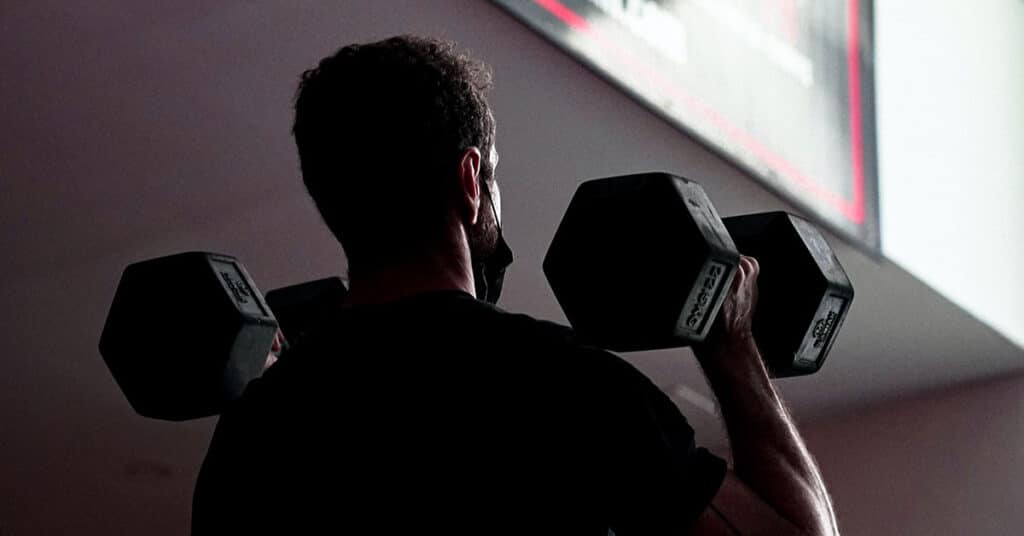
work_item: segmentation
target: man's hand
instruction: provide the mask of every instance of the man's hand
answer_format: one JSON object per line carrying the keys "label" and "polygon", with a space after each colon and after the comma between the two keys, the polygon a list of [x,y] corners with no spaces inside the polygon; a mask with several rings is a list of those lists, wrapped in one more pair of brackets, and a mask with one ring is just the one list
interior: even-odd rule
{"label": "man's hand", "polygon": [[698,356],[720,354],[722,350],[733,348],[753,341],[752,324],[754,311],[756,307],[758,295],[757,280],[760,270],[759,263],[755,258],[741,255],[737,272],[715,322],[706,340],[693,348]]}
{"label": "man's hand", "polygon": [[[742,485],[725,485],[713,501],[717,512],[727,517],[731,525],[750,527],[745,533],[764,526],[765,515],[752,515],[751,505],[763,500],[762,513],[776,512],[780,515],[779,526],[793,526],[797,533],[819,536],[838,534],[830,499],[819,472],[781,400],[771,383],[753,336],[752,325],[757,299],[757,279],[760,267],[753,257],[741,256],[739,268],[710,333],[704,342],[694,346],[694,351],[717,398],[730,439],[735,476]],[[794,531],[779,529],[767,533],[790,534]]]}
{"label": "man's hand", "polygon": [[267,357],[264,368],[264,371],[274,364],[278,359],[286,344],[284,336],[282,332],[278,330],[273,341],[271,350]]}
{"label": "man's hand", "polygon": [[728,383],[747,382],[752,380],[751,376],[765,379],[762,383],[767,385],[767,372],[754,339],[752,328],[754,313],[758,299],[757,279],[761,268],[755,258],[741,255],[736,274],[706,340],[693,346],[693,350],[714,389],[717,384],[725,383],[722,374],[730,376]]}

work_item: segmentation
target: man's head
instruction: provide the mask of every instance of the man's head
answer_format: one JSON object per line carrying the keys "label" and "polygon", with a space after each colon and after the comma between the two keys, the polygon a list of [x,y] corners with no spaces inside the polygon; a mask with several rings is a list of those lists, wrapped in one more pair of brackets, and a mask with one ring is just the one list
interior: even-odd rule
{"label": "man's head", "polygon": [[[303,74],[296,98],[294,131],[304,182],[325,221],[345,249],[352,277],[423,256],[442,243],[454,219],[462,220],[472,251],[494,249],[496,229],[492,195],[498,196],[493,178],[497,155],[494,146],[494,119],[484,95],[490,84],[490,72],[484,64],[456,52],[451,42],[404,36],[373,43],[346,46]],[[477,202],[470,202],[468,193],[477,192]]]}

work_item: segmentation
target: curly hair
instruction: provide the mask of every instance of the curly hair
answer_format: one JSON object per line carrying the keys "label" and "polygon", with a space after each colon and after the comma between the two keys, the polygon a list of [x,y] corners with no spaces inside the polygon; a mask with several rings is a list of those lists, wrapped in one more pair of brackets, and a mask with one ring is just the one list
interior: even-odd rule
{"label": "curly hair", "polygon": [[[484,93],[491,87],[491,71],[485,64],[456,51],[454,43],[416,36],[397,36],[379,42],[347,45],[302,74],[295,100],[295,119],[292,131],[298,148],[303,181],[328,227],[342,244],[349,262],[349,271],[367,270],[401,261],[428,249],[440,239],[457,192],[459,159],[466,149],[476,146],[487,157],[494,141],[495,123]],[[488,179],[494,172],[486,165],[480,176]]]}

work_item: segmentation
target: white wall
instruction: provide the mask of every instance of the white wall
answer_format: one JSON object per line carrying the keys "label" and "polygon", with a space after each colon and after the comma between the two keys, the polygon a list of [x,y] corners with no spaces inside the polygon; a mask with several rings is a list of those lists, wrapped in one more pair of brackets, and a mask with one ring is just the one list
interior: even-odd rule
{"label": "white wall", "polygon": [[843,536],[897,535],[909,536],[963,535],[988,536],[1020,534],[1024,524],[1024,428],[1024,376],[968,386],[912,400],[896,400],[858,415],[802,427],[811,451],[815,453],[834,499]]}
{"label": "white wall", "polygon": [[1020,346],[1024,346],[1024,225],[1024,2],[1015,0],[875,0],[876,72],[882,238],[884,254]]}

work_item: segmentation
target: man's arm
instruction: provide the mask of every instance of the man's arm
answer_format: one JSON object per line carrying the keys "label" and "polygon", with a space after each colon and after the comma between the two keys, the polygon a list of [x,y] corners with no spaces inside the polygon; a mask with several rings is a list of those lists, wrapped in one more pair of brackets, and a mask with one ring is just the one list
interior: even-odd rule
{"label": "man's arm", "polygon": [[772,385],[751,333],[751,320],[757,297],[756,283],[759,267],[753,258],[743,257],[729,296],[724,303],[716,326],[706,342],[695,348],[695,352],[720,406],[730,440],[735,475],[729,477],[700,522],[698,527],[723,526],[738,534],[779,533],[765,529],[772,511],[778,512],[780,526],[790,522],[798,533],[816,536],[839,534],[830,499],[820,474],[779,396]]}

